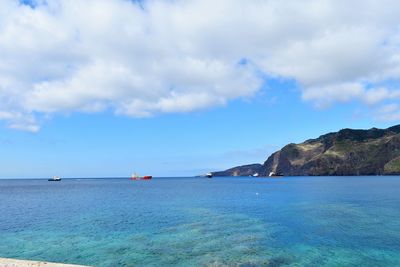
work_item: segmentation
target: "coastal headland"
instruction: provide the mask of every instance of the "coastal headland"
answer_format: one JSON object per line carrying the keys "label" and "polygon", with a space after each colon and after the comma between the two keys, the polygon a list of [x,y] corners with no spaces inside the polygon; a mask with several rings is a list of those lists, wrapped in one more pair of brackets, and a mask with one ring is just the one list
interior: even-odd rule
{"label": "coastal headland", "polygon": [[272,173],[277,175],[290,176],[343,176],[366,175],[396,175],[400,174],[400,124],[386,129],[373,128],[368,130],[350,129],[343,129],[339,131],[326,134],[314,139],[310,139],[298,144],[291,143],[269,156],[263,164],[252,164],[235,167],[224,171],[212,172],[213,176],[251,176],[257,174],[257,176],[268,176]]}

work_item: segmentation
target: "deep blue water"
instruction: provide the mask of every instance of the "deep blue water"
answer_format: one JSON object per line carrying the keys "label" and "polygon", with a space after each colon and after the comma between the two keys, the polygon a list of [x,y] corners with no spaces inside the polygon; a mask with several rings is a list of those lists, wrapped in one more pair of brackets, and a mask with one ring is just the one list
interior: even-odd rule
{"label": "deep blue water", "polygon": [[60,182],[49,182],[45,180],[0,180],[0,257],[18,258],[102,266],[400,266],[400,177],[378,177],[299,177],[275,179],[249,178],[156,178],[150,181],[133,181],[121,179],[65,179]]}

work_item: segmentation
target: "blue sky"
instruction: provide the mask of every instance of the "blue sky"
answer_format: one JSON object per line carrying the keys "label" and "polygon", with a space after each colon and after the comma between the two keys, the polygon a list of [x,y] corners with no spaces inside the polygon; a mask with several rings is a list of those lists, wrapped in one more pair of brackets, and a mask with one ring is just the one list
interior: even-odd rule
{"label": "blue sky", "polygon": [[23,1],[7,0],[0,3],[0,147],[0,178],[28,178],[58,175],[65,177],[128,177],[132,171],[159,176],[194,175],[244,164],[262,162],[272,153],[288,143],[298,142],[344,128],[388,127],[399,122],[400,38],[398,12],[400,6],[396,1],[374,2],[355,1],[351,4],[361,12],[356,16],[344,1],[305,1],[301,4],[275,1],[181,1],[129,1],[117,0],[97,1],[75,0]]}
{"label": "blue sky", "polygon": [[0,129],[2,149],[0,160],[4,164],[1,170],[1,178],[45,177],[60,173],[65,177],[121,177],[128,176],[134,171],[162,176],[180,176],[201,174],[210,170],[221,170],[232,166],[250,163],[262,162],[273,152],[288,143],[298,142],[346,127],[359,128],[382,127],[391,126],[391,122],[378,122],[370,117],[367,110],[358,103],[348,103],[321,110],[303,102],[295,85],[289,82],[274,82],[272,88],[265,89],[257,96],[251,99],[233,101],[224,107],[211,107],[205,110],[190,113],[161,115],[156,117],[135,119],[106,112],[98,114],[75,114],[58,116],[47,121],[37,133],[8,129],[4,126]]}

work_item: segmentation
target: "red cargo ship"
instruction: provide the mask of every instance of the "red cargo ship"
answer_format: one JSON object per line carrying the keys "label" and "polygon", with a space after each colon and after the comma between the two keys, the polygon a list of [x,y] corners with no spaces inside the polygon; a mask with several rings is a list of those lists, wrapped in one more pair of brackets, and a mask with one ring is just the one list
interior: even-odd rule
{"label": "red cargo ship", "polygon": [[152,176],[148,175],[144,176],[140,176],[135,173],[136,174],[132,174],[130,179],[133,180],[148,180],[152,179]]}

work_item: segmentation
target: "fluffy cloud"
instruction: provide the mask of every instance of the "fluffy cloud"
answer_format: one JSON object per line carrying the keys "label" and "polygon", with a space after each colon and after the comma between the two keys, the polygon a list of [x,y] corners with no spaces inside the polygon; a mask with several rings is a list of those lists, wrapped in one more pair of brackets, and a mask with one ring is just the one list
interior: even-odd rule
{"label": "fluffy cloud", "polygon": [[0,4],[0,120],[6,120],[11,128],[38,131],[38,117],[49,114],[75,112],[98,112],[109,110],[118,114],[140,117],[166,112],[186,112],[224,104],[232,99],[254,95],[268,76],[292,79],[300,85],[304,99],[320,106],[357,99],[369,105],[373,105],[400,98],[400,93],[387,81],[397,81],[400,77],[400,2],[393,0],[372,1],[316,0],[297,1],[181,0],[170,1],[152,0],[136,2],[125,0],[59,0],[35,1],[34,7],[12,0],[2,0]]}
{"label": "fluffy cloud", "polygon": [[375,112],[375,119],[382,121],[391,121],[389,122],[395,121],[399,121],[400,119],[400,105],[398,104],[393,103],[391,104],[384,105],[377,110]]}

